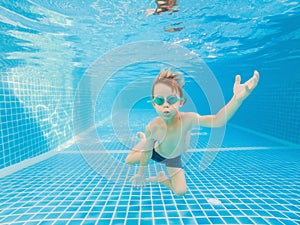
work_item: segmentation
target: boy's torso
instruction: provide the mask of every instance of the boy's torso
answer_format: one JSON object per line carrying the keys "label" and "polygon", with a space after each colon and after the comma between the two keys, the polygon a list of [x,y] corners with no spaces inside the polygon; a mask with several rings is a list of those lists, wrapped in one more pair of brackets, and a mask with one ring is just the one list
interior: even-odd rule
{"label": "boy's torso", "polygon": [[190,133],[192,126],[191,119],[184,113],[180,113],[179,119],[171,126],[166,126],[159,116],[150,123],[151,129],[152,137],[155,141],[155,145],[154,147],[157,152],[166,158],[173,158],[178,156],[185,152],[189,146],[190,142]]}

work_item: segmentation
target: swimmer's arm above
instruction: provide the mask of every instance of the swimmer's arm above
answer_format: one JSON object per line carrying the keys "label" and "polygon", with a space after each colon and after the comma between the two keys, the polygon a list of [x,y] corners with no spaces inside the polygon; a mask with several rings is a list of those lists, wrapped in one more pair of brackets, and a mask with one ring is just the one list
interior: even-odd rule
{"label": "swimmer's arm above", "polygon": [[130,180],[136,188],[137,185],[139,187],[144,186],[145,182],[144,175],[147,168],[150,160],[152,156],[152,152],[154,144],[154,141],[151,136],[151,132],[149,126],[146,127],[146,131],[145,133],[146,139],[144,143],[144,146],[140,146],[142,147],[141,152],[142,150],[142,153],[140,161],[140,166],[137,174],[133,176]]}
{"label": "swimmer's arm above", "polygon": [[209,127],[219,127],[223,126],[228,122],[238,109],[242,103],[251,93],[257,85],[257,84],[259,80],[259,73],[256,71],[254,71],[254,75],[247,81],[243,84],[240,83],[241,79],[240,75],[237,75],[236,78],[233,89],[234,94],[232,98],[216,115],[212,115],[202,116],[196,113],[190,113],[190,116],[192,119],[193,126],[194,125]]}

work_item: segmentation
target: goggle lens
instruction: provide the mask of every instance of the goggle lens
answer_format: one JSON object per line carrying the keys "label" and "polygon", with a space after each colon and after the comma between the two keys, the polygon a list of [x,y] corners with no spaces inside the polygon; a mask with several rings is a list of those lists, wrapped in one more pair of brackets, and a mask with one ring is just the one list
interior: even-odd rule
{"label": "goggle lens", "polygon": [[161,97],[157,96],[153,101],[155,104],[159,105],[163,105],[165,101],[163,97]]}
{"label": "goggle lens", "polygon": [[176,103],[178,100],[177,96],[168,96],[167,98],[167,102],[171,105]]}

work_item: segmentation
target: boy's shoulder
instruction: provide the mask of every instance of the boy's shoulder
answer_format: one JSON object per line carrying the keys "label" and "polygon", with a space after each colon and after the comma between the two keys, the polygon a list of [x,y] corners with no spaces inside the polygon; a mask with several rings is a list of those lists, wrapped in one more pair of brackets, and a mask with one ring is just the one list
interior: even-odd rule
{"label": "boy's shoulder", "polygon": [[198,113],[192,112],[183,112],[181,115],[182,119],[184,122],[184,124],[187,124],[185,125],[189,127],[194,125],[192,124],[195,124],[195,121],[197,121],[200,115]]}
{"label": "boy's shoulder", "polygon": [[182,118],[188,119],[192,119],[198,116],[200,114],[198,114],[194,112],[182,112],[180,113]]}
{"label": "boy's shoulder", "polygon": [[161,118],[159,116],[153,119],[153,120],[149,122],[147,126],[150,128],[153,128],[159,126],[161,122]]}

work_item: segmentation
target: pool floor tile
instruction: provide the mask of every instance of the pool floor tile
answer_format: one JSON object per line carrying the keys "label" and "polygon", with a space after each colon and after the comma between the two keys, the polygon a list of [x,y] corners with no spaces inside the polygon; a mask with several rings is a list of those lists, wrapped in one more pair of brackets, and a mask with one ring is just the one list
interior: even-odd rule
{"label": "pool floor tile", "polygon": [[[300,174],[294,171],[300,171],[300,149],[287,149],[249,150],[229,150],[216,152],[204,151],[185,152],[184,157],[188,160],[184,167],[188,189],[186,195],[182,197],[176,196],[163,185],[155,184],[149,184],[143,189],[133,188],[128,180],[137,172],[137,167],[124,165],[126,153],[93,152],[89,153],[78,151],[62,151],[54,156],[2,178],[0,185],[0,224],[61,224],[65,225],[88,224],[114,225],[119,224],[139,225],[152,224],[182,224],[186,225],[207,224],[300,224],[300,203],[299,198]],[[160,164],[152,163],[149,167],[146,175],[152,176],[167,168]],[[209,157],[215,157],[206,170],[200,170],[199,166]],[[111,148],[117,149],[117,145]],[[114,158],[108,156],[113,154]]]}

